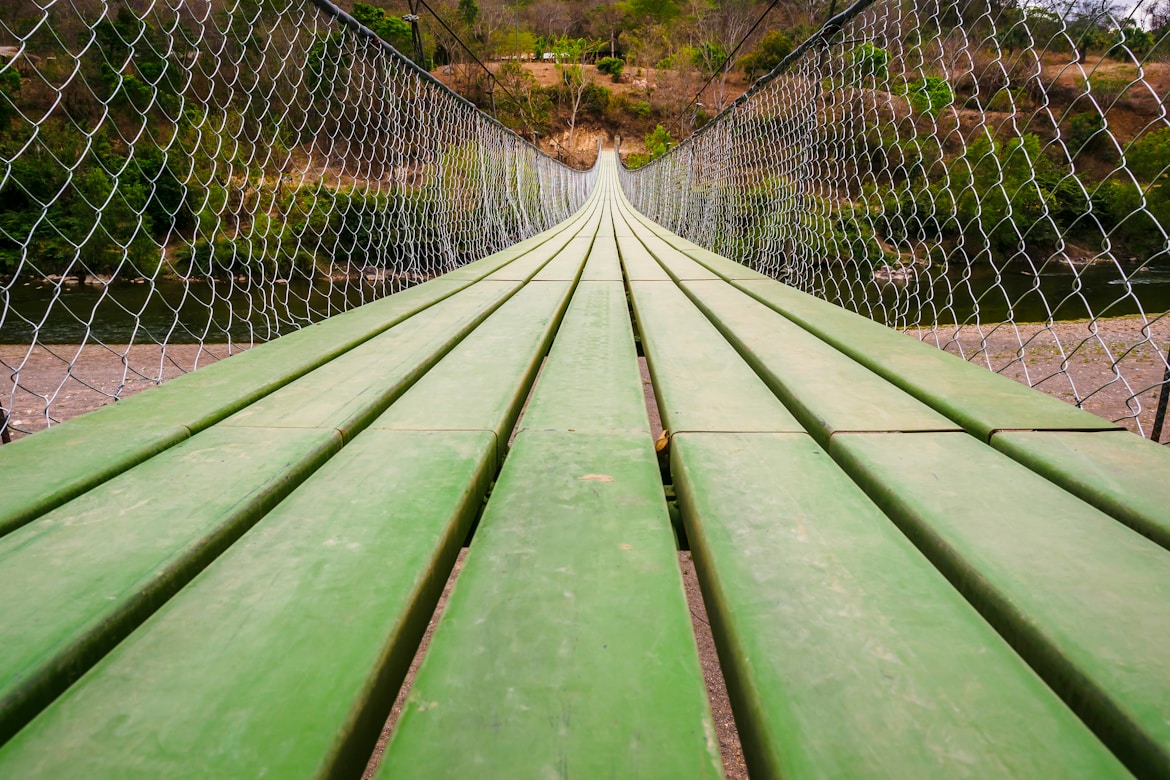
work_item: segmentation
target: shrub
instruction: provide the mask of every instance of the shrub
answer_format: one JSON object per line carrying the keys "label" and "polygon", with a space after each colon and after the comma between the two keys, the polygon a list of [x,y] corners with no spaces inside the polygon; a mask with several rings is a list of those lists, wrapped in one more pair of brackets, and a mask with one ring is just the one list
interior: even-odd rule
{"label": "shrub", "polygon": [[792,39],[785,33],[778,31],[771,31],[764,35],[750,53],[741,59],[740,65],[750,81],[754,80],[757,74],[762,74],[770,72],[786,57],[791,53],[794,47]]}
{"label": "shrub", "polygon": [[631,168],[639,168],[664,155],[673,147],[675,142],[669,132],[661,125],[657,125],[656,129],[645,136],[646,154],[632,154],[627,159],[627,166]]}
{"label": "shrub", "polygon": [[621,58],[613,57],[606,57],[599,60],[596,65],[597,71],[610,76],[614,82],[619,82],[625,63]]}
{"label": "shrub", "polygon": [[591,83],[585,85],[582,93],[581,104],[580,108],[582,112],[599,116],[603,114],[608,107],[612,93],[610,89]]}
{"label": "shrub", "polygon": [[22,80],[15,66],[0,56],[0,130],[5,129],[17,112],[15,107],[17,98],[22,86]]}
{"label": "shrub", "polygon": [[649,102],[645,100],[640,100],[634,102],[629,105],[629,109],[631,113],[640,118],[644,119],[649,117],[651,113],[651,106]]}
{"label": "shrub", "polygon": [[889,51],[867,42],[855,47],[851,54],[851,64],[855,77],[860,80],[869,79],[884,81],[889,77],[888,66],[891,56]]}
{"label": "shrub", "polygon": [[913,108],[920,113],[924,113],[936,118],[942,110],[954,102],[954,93],[946,79],[939,77],[926,77],[907,85],[907,96]]}
{"label": "shrub", "polygon": [[1091,151],[1099,147],[1105,125],[1103,117],[1097,111],[1088,111],[1072,115],[1063,129],[1063,135],[1070,159],[1075,159],[1078,154]]}

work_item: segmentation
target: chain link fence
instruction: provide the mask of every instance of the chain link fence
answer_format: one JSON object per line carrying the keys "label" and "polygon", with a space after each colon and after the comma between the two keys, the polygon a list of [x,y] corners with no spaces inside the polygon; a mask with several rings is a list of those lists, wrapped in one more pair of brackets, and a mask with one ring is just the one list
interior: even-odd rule
{"label": "chain link fence", "polygon": [[1051,6],[1004,3],[862,0],[831,19],[736,102],[663,157],[638,170],[621,172],[623,188],[646,215],[697,243],[793,285],[1069,401],[1158,441],[1170,439],[1163,422],[1170,384],[1170,183],[1170,123],[1167,112],[1170,42],[1151,34],[1146,16],[1111,14],[1109,4]]}
{"label": "chain link fence", "polygon": [[596,173],[566,168],[485,115],[329,2],[305,0],[130,0],[114,6],[98,0],[49,1],[9,0],[0,19],[0,362],[8,385],[0,385],[3,434],[31,432],[147,385],[453,269],[554,225],[583,205]]}

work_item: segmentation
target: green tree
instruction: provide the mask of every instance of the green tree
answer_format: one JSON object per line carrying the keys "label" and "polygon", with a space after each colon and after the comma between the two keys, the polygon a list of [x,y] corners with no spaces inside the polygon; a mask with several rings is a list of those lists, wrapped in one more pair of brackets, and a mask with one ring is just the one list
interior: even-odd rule
{"label": "green tree", "polygon": [[627,158],[626,165],[631,168],[639,168],[660,157],[664,156],[676,143],[668,131],[660,123],[653,131],[645,136],[644,141],[646,149],[646,154],[632,154]]}
{"label": "green tree", "polygon": [[402,53],[411,51],[412,42],[410,26],[399,17],[390,13],[383,9],[363,3],[354,3],[352,15],[359,22],[370,29],[380,38]]}
{"label": "green tree", "polygon": [[750,81],[754,81],[757,76],[771,71],[786,57],[791,53],[794,47],[792,39],[784,32],[772,30],[762,36],[750,53],[741,59],[741,66]]}
{"label": "green tree", "polygon": [[556,66],[561,72],[564,89],[568,98],[569,108],[567,145],[572,152],[575,130],[584,97],[593,83],[593,72],[584,68],[584,61],[587,55],[596,51],[600,43],[586,39],[563,36],[552,43],[552,50],[556,57]]}
{"label": "green tree", "polygon": [[479,14],[479,7],[474,0],[459,0],[458,5],[458,13],[461,20],[469,27],[473,26]]}
{"label": "green tree", "polygon": [[647,21],[654,23],[668,23],[681,16],[682,10],[677,0],[629,0],[628,5],[630,15],[633,19]]}

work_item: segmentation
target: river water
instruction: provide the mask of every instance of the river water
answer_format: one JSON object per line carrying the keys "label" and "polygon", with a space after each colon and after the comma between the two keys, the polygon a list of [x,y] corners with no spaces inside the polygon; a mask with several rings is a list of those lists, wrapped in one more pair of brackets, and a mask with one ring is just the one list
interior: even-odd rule
{"label": "river water", "polygon": [[[118,282],[110,285],[19,283],[0,295],[5,320],[0,325],[0,344],[29,344],[39,326],[39,343],[76,343],[86,336],[108,343],[157,341],[175,343],[263,341],[378,297],[383,286],[362,279],[336,283],[299,281],[249,291],[223,283],[212,283],[163,280],[152,282]],[[925,321],[946,324],[967,321],[977,309],[980,322],[1036,322],[1048,319],[1050,309],[1056,320],[1073,320],[1096,316],[1150,315],[1170,311],[1170,268],[1132,273],[1129,292],[1112,264],[1100,264],[1074,272],[1059,270],[1036,277],[1018,273],[996,274],[991,268],[955,269],[933,281],[914,279],[897,282],[856,281],[842,286],[856,301],[869,300],[872,316],[914,323],[921,309],[926,309]]]}

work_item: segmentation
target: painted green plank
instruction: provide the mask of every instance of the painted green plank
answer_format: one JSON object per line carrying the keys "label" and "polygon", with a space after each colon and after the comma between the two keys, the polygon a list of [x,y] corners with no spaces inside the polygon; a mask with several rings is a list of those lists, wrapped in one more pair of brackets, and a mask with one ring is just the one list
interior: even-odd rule
{"label": "painted green plank", "polygon": [[99,416],[93,413],[77,418],[68,425],[58,425],[32,436],[17,440],[0,448],[0,471],[4,476],[4,498],[0,506],[0,536],[18,528],[82,493],[188,437],[188,428],[179,425],[143,422],[120,403],[109,406],[110,411]]}
{"label": "painted green plank", "polygon": [[417,315],[247,407],[220,424],[226,426],[301,428],[335,428],[348,438],[367,424],[518,289],[521,283],[481,281]]}
{"label": "painted green plank", "polygon": [[662,237],[670,244],[726,280],[769,280],[767,276],[744,265],[693,244],[672,234],[667,234]]}
{"label": "painted green plank", "polygon": [[1121,777],[1129,774],[1076,717],[806,434],[681,434],[672,439],[672,474],[735,708],[738,729],[753,777],[829,778],[892,777]]}
{"label": "painted green plank", "polygon": [[378,778],[439,777],[720,777],[720,764],[656,463],[647,435],[522,432],[516,440],[382,762]]}
{"label": "painted green plank", "polygon": [[1024,429],[1087,430],[1118,430],[1119,426],[919,341],[834,305],[774,281],[736,281],[735,285],[963,426],[968,431],[986,441],[994,430]]}
{"label": "painted green plank", "polygon": [[521,430],[598,431],[639,431],[649,435],[649,424],[637,363],[627,301],[622,285],[617,282],[582,282],[578,284],[538,383],[538,388],[520,423]]}
{"label": "painted green plank", "polygon": [[994,433],[991,442],[993,447],[1165,547],[1170,549],[1170,449],[1125,431],[1081,432],[1012,432]]}
{"label": "painted green plank", "polygon": [[0,741],[13,733],[184,584],[339,447],[339,436],[332,430],[250,430],[216,427],[193,437],[0,539],[0,592],[20,596],[6,598],[0,611]]}
{"label": "painted green plank", "polygon": [[719,280],[718,276],[692,259],[679,252],[657,236],[643,229],[637,225],[633,225],[635,235],[648,251],[675,281],[694,280],[710,281]]}
{"label": "painted green plank", "polygon": [[834,434],[844,431],[934,431],[959,430],[957,425],[803,329],[720,279],[715,282],[684,282],[680,285],[811,433],[823,444]]}
{"label": "painted green plank", "polygon": [[463,266],[440,277],[444,279],[465,279],[473,281],[483,278],[494,271],[501,269],[508,263],[554,240],[562,240],[568,238],[571,231],[576,229],[586,221],[591,214],[592,204],[588,202],[566,221],[536,235],[524,240],[488,257]]}
{"label": "painted green plank", "polygon": [[546,265],[533,277],[533,281],[541,282],[552,281],[575,281],[581,274],[584,265],[595,237],[593,233],[585,234],[584,232],[571,240],[561,252]]}
{"label": "painted green plank", "polygon": [[1136,774],[1148,776],[1170,776],[1170,655],[1165,650],[1170,644],[1170,553],[969,435],[945,434],[833,436],[830,453],[1012,645]]}
{"label": "painted green plank", "polygon": [[621,282],[623,278],[617,244],[612,234],[612,224],[606,219],[605,224],[610,224],[611,234],[605,235],[599,233],[591,249],[590,255],[581,279],[585,281],[612,281]]}
{"label": "painted green plank", "polygon": [[644,351],[647,358],[660,414],[665,428],[674,434],[686,431],[783,431],[804,433],[804,429],[710,322],[673,282],[647,282],[631,281],[629,287]]}
{"label": "painted green plank", "polygon": [[501,461],[520,409],[550,344],[572,289],[570,282],[531,282],[518,292],[461,342],[374,422],[370,428],[409,430],[484,430],[493,432]]}
{"label": "painted green plank", "polygon": [[8,777],[72,777],[83,767],[86,778],[293,777],[360,775],[493,471],[492,435],[482,432],[439,433],[367,430],[318,471],[0,751],[0,775]]}
{"label": "painted green plank", "polygon": [[632,236],[617,236],[617,242],[626,276],[631,281],[659,281],[671,282],[671,278],[638,239]]}

